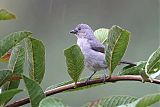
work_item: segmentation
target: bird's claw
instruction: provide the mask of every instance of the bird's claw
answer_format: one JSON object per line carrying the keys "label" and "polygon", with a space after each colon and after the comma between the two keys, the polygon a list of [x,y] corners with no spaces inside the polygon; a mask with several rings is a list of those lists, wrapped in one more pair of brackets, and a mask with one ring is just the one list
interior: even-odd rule
{"label": "bird's claw", "polygon": [[86,85],[88,85],[88,83],[90,80],[90,78],[88,78],[85,82]]}
{"label": "bird's claw", "polygon": [[92,75],[85,81],[86,85],[88,85],[88,83],[96,72],[95,70]]}
{"label": "bird's claw", "polygon": [[102,81],[105,85],[106,80],[108,80],[112,77],[111,76],[107,76],[104,74],[101,79],[102,79]]}
{"label": "bird's claw", "polygon": [[103,83],[105,84],[106,78],[107,76],[104,74],[101,78]]}

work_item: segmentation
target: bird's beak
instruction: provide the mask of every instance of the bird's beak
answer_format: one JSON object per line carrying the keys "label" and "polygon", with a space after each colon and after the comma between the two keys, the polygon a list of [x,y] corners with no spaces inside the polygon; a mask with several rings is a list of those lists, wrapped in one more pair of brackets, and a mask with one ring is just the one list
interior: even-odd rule
{"label": "bird's beak", "polygon": [[75,30],[71,30],[70,33],[75,34],[78,32],[78,31],[74,29]]}

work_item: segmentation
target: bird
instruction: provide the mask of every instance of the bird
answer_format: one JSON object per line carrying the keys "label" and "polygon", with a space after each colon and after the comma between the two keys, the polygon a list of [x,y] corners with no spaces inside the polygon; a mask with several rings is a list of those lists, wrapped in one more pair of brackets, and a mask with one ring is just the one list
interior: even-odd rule
{"label": "bird", "polygon": [[[84,56],[84,59],[85,65],[89,70],[93,71],[92,75],[88,78],[86,82],[88,82],[93,76],[97,71],[104,70],[104,73],[102,77],[103,82],[105,82],[108,69],[108,65],[105,59],[105,46],[95,37],[94,32],[90,26],[86,24],[78,24],[74,29],[70,31],[70,33],[75,35],[77,38],[77,44],[80,48]],[[123,60],[121,63],[131,64],[129,63],[124,61],[124,63]]]}

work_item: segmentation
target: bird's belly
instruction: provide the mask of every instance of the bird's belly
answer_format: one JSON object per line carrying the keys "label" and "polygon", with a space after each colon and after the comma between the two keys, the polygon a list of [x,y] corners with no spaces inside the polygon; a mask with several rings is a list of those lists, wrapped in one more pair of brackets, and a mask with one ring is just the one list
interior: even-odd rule
{"label": "bird's belly", "polygon": [[94,50],[91,49],[90,44],[89,44],[87,39],[83,39],[79,38],[77,41],[77,43],[81,49],[81,50],[84,55],[85,59],[85,63],[86,67],[93,71],[96,71],[101,70],[106,68],[107,66],[105,59],[105,55],[104,53],[98,52]]}
{"label": "bird's belly", "polygon": [[88,68],[93,71],[98,71],[106,68],[107,66],[107,64],[105,62],[105,55],[103,53],[97,52],[96,54],[91,52],[89,53],[91,54],[86,54],[85,56],[85,60],[87,68]]}

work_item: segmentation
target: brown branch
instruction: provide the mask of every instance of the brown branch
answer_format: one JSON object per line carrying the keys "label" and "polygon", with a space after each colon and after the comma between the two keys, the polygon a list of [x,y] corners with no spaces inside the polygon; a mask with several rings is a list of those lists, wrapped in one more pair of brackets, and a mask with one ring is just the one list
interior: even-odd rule
{"label": "brown branch", "polygon": [[[54,89],[52,89],[48,91],[45,92],[45,95],[48,96],[56,94],[70,89],[75,89],[77,87],[83,87],[89,85],[100,83],[103,83],[103,80],[100,78],[96,78],[98,79],[91,80],[87,82],[87,84],[84,82],[77,82],[76,86],[75,83],[73,83],[66,85],[58,87]],[[113,76],[109,79],[105,81],[107,82],[111,82],[124,81],[139,81],[141,82],[142,80],[140,76],[126,75],[124,76]],[[29,99],[30,98],[23,98],[25,99],[21,99],[15,102],[13,102],[13,103],[6,106],[4,107],[18,107],[26,104],[30,102]],[[152,83],[156,84],[160,84],[160,80],[154,79]],[[148,78],[148,80],[145,81],[151,83],[151,82]]]}

